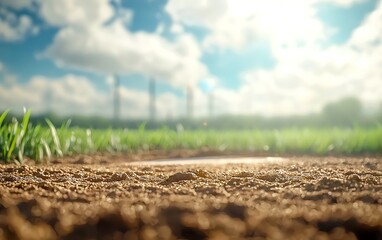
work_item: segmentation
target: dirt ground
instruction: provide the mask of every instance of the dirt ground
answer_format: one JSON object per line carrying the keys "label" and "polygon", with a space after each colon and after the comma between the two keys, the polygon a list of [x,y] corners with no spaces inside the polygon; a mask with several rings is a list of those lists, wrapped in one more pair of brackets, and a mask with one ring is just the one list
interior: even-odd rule
{"label": "dirt ground", "polygon": [[[21,166],[13,165],[0,165],[0,239],[382,239],[382,158],[349,158],[288,157],[286,161],[250,164],[204,165],[162,165],[132,164],[128,161],[167,157],[163,154],[137,154],[125,156],[80,156],[56,160],[49,164],[37,165],[29,164]],[[193,154],[183,153],[169,156],[185,156]]]}

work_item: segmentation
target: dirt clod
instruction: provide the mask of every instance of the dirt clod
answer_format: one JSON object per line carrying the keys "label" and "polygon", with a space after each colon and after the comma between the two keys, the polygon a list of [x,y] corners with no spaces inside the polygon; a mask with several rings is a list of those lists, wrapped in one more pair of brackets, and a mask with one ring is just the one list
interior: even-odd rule
{"label": "dirt clod", "polygon": [[164,184],[170,184],[170,183],[182,181],[187,180],[196,180],[198,177],[195,173],[191,172],[180,172],[175,174],[174,174],[168,177],[163,183]]}

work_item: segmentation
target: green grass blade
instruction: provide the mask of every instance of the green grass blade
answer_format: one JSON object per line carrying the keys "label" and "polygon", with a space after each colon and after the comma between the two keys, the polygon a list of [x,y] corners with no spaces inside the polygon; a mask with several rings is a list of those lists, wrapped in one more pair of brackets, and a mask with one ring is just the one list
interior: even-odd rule
{"label": "green grass blade", "polygon": [[[51,151],[48,144],[47,143],[44,139],[41,139],[41,142],[44,148],[48,159],[51,159]],[[42,155],[43,157],[43,153],[39,153]]]}
{"label": "green grass blade", "polygon": [[28,126],[31,113],[31,112],[29,109],[24,115],[22,123],[22,129],[25,134],[26,131]]}
{"label": "green grass blade", "polygon": [[45,119],[50,129],[54,145],[55,145],[55,149],[58,155],[58,156],[62,157],[63,155],[63,153],[61,147],[60,141],[55,127],[52,122],[48,119]]}
{"label": "green grass blade", "polygon": [[10,141],[10,145],[7,154],[7,160],[11,159],[14,149],[15,149],[18,138],[19,130],[18,124],[19,123],[15,122],[13,127],[13,131],[11,133],[10,139],[13,139]]}
{"label": "green grass blade", "polygon": [[0,116],[0,127],[1,127],[3,122],[7,115],[9,111],[10,110],[7,110],[3,112]]}

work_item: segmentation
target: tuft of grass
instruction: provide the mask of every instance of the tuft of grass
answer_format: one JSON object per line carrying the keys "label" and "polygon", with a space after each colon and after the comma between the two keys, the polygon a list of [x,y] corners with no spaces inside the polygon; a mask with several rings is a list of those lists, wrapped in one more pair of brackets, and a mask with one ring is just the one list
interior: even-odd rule
{"label": "tuft of grass", "polygon": [[57,129],[50,120],[46,119],[46,126],[41,125],[33,126],[29,123],[31,111],[25,111],[23,118],[20,123],[15,117],[10,123],[3,123],[9,111],[5,111],[0,116],[0,162],[8,163],[13,162],[22,163],[26,157],[38,162],[48,161],[52,158],[78,154],[90,154],[98,152],[108,152],[113,153],[134,151],[159,150],[170,151],[176,149],[208,149],[218,151],[241,151],[274,154],[303,154],[326,155],[332,154],[337,155],[382,154],[382,125],[378,125],[373,128],[364,129],[359,127],[347,128],[331,128],[323,129],[301,128],[292,128],[276,130],[228,131],[201,130],[189,131],[182,128],[174,130],[165,127],[155,130],[145,130],[145,122],[139,126],[138,130],[115,129],[84,129],[70,126],[70,121],[65,122]]}
{"label": "tuft of grass", "polygon": [[28,127],[30,115],[31,115],[31,111],[24,112],[24,116],[20,125],[16,118],[13,118],[10,124],[2,124],[7,115],[9,111],[6,111],[1,114],[0,119],[0,142],[1,150],[0,159],[5,162],[9,162],[12,159],[16,160],[20,163],[22,163],[24,159],[24,151],[26,142],[25,137],[27,134]]}

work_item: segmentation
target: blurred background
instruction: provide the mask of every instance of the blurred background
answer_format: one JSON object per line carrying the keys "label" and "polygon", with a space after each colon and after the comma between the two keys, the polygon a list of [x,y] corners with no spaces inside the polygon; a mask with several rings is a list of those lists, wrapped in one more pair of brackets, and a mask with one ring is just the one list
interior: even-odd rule
{"label": "blurred background", "polygon": [[112,126],[133,128],[146,120],[148,128],[167,126],[174,127],[179,123],[188,128],[278,128],[300,126],[312,127],[335,126],[374,126],[382,122],[382,1],[372,0],[272,0],[267,1],[245,0],[198,1],[176,0],[1,0],[0,5],[0,112],[9,108],[13,115],[22,115],[23,108],[32,109],[34,122],[44,122],[45,116],[58,124],[71,117],[73,126],[103,128]]}

